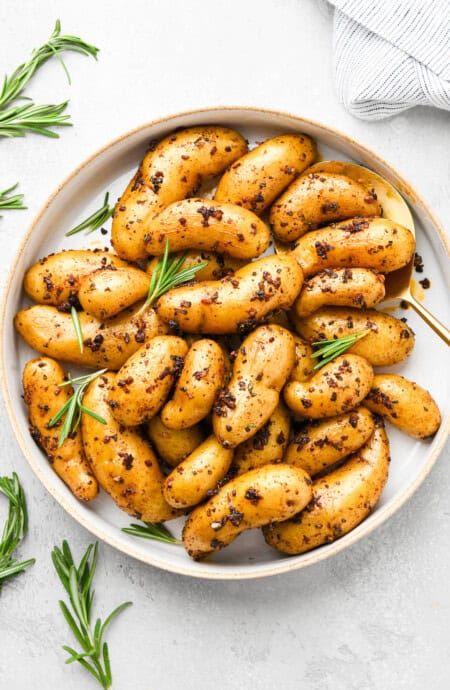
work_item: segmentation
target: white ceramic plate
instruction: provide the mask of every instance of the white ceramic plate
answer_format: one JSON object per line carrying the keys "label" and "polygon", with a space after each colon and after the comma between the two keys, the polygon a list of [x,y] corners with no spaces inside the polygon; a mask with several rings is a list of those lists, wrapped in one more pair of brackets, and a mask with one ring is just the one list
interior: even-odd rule
{"label": "white ceramic plate", "polygon": [[[173,116],[147,124],[119,138],[93,155],[69,176],[52,195],[38,215],[25,237],[13,264],[4,297],[1,320],[2,340],[2,383],[9,416],[20,445],[32,468],[52,495],[76,520],[98,537],[124,552],[149,564],[182,574],[205,578],[238,579],[262,577],[300,568],[333,555],[370,532],[395,512],[415,491],[432,467],[445,441],[449,424],[450,397],[448,393],[449,377],[444,375],[450,364],[449,349],[410,311],[401,313],[417,333],[417,344],[408,362],[391,369],[414,379],[429,389],[440,407],[444,420],[440,430],[431,442],[414,441],[389,427],[392,460],[389,480],[378,507],[366,521],[342,539],[306,554],[294,557],[283,557],[266,545],[259,530],[241,535],[232,545],[210,560],[198,563],[191,561],[182,548],[134,538],[119,531],[131,521],[104,493],[89,506],[79,503],[56,475],[29,435],[26,412],[21,396],[21,371],[26,360],[36,355],[14,332],[12,322],[15,312],[28,303],[21,290],[24,271],[39,258],[51,252],[70,247],[103,246],[109,242],[109,236],[80,234],[64,239],[64,232],[97,208],[105,190],[110,190],[112,200],[120,195],[151,140],[165,136],[175,128],[203,124],[220,124],[236,128],[253,143],[286,131],[307,133],[317,140],[321,157],[356,161],[371,168],[385,177],[401,191],[409,203],[415,217],[418,250],[424,258],[426,276],[431,279],[432,287],[426,294],[426,305],[445,323],[449,323],[448,287],[445,276],[448,271],[448,249],[443,231],[427,206],[411,188],[386,162],[348,137],[325,126],[284,113],[246,108],[232,107],[196,111]],[[175,532],[181,529],[181,520],[170,524]]]}

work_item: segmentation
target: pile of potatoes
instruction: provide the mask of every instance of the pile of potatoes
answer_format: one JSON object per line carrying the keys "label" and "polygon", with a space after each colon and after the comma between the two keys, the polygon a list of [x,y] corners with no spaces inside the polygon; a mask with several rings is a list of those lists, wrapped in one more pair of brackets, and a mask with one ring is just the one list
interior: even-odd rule
{"label": "pile of potatoes", "polygon": [[[346,534],[367,517],[378,501],[388,476],[389,444],[382,418],[418,439],[433,436],[440,424],[439,410],[426,390],[397,374],[374,373],[374,367],[386,367],[406,360],[414,347],[414,334],[404,322],[373,308],[384,299],[384,275],[409,264],[416,246],[411,231],[384,216],[374,190],[340,173],[307,171],[317,158],[315,144],[307,135],[287,134],[271,138],[251,150],[239,132],[216,126],[180,130],[151,146],[116,207],[112,226],[112,250],[68,250],[45,257],[26,271],[23,288],[35,304],[16,313],[15,329],[41,356],[28,362],[23,373],[24,400],[28,408],[31,434],[47,455],[54,469],[80,500],[94,500],[100,485],[126,513],[147,522],[161,522],[186,514],[182,540],[188,553],[197,560],[228,545],[244,530],[261,526],[267,543],[286,554],[300,554]],[[49,421],[72,394],[60,362],[108,370],[89,384],[82,404],[104,418],[106,425],[83,413],[80,427],[58,448],[60,425],[48,428]],[[187,252],[184,267],[207,263],[191,282],[164,293],[153,307],[144,306],[151,276],[168,240],[171,252]],[[364,331],[368,334],[346,352],[315,372],[312,343]],[[81,353],[69,310],[77,307],[85,345]],[[220,176],[213,199],[197,197],[203,183]],[[262,257],[273,239],[283,244],[283,252]]]}

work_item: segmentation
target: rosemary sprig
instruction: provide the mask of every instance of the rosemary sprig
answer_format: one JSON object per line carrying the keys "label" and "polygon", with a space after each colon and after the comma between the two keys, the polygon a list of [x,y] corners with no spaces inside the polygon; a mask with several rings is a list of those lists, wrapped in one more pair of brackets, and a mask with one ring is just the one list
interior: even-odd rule
{"label": "rosemary sprig", "polygon": [[72,395],[47,424],[49,428],[54,427],[64,416],[64,420],[59,437],[58,447],[62,446],[64,442],[71,433],[75,432],[79,425],[82,413],[88,414],[102,424],[106,424],[106,420],[95,412],[85,407],[82,403],[85,390],[88,385],[99,376],[105,373],[108,369],[102,369],[91,374],[69,379],[58,386],[63,387],[69,385],[76,385],[77,387]]}
{"label": "rosemary sprig", "polygon": [[65,237],[73,235],[83,230],[88,229],[85,234],[89,234],[101,227],[112,215],[114,211],[114,206],[110,207],[108,203],[109,197],[109,192],[106,192],[103,204],[100,208],[79,224],[65,233]]}
{"label": "rosemary sprig", "polygon": [[162,542],[172,544],[181,544],[181,541],[174,537],[164,524],[160,523],[144,523],[146,525],[132,524],[128,527],[122,529],[122,531],[133,536]]}
{"label": "rosemary sprig", "polygon": [[84,349],[83,337],[81,324],[79,318],[78,312],[73,305],[71,308],[71,316],[78,343],[80,351],[80,353],[83,353]]}
{"label": "rosemary sprig", "polygon": [[52,138],[59,138],[59,134],[51,130],[50,127],[72,126],[72,123],[68,122],[70,115],[66,114],[62,114],[68,103],[67,101],[57,105],[52,104],[48,105],[36,105],[32,102],[24,105],[12,107],[4,110],[0,110],[0,137],[23,137],[28,131],[43,135]]}
{"label": "rosemary sprig", "polygon": [[0,491],[5,495],[9,502],[9,506],[7,518],[3,528],[0,543],[0,586],[5,579],[13,576],[24,571],[25,569],[34,564],[35,559],[30,559],[20,562],[13,557],[14,552],[26,534],[28,525],[28,519],[25,495],[17,474],[13,473],[11,477],[4,476],[0,478]]}
{"label": "rosemary sprig", "polygon": [[197,272],[206,266],[209,263],[206,261],[188,268],[182,269],[187,253],[185,253],[179,258],[169,255],[169,241],[166,240],[164,252],[163,256],[158,262],[155,269],[152,274],[147,298],[143,308],[152,305],[158,298],[171,289],[181,284],[192,280]]}
{"label": "rosemary sprig", "polygon": [[336,339],[316,341],[312,343],[313,346],[318,348],[312,355],[313,358],[321,358],[314,367],[315,370],[319,369],[345,352],[357,342],[368,334],[371,330],[365,330]]}
{"label": "rosemary sprig", "polygon": [[15,184],[3,190],[0,190],[0,210],[23,210],[28,208],[23,204],[24,194],[16,194],[12,195],[11,192],[17,188],[19,183],[15,183]]}
{"label": "rosemary sprig", "polygon": [[76,36],[68,35],[60,35],[61,29],[60,21],[57,20],[52,34],[47,42],[37,49],[33,50],[29,59],[25,62],[18,66],[10,76],[5,76],[2,88],[0,94],[0,108],[3,109],[12,101],[18,98],[38,68],[48,60],[54,56],[59,59],[70,83],[70,76],[61,56],[62,51],[74,51],[96,59],[99,49],[87,43],[82,39]]}
{"label": "rosemary sprig", "polygon": [[98,554],[98,544],[90,544],[83,556],[78,566],[75,565],[69,544],[64,540],[61,548],[55,546],[51,554],[53,565],[60,580],[68,595],[71,609],[64,601],[60,600],[59,605],[66,621],[82,650],[78,652],[67,644],[62,647],[69,655],[65,664],[77,662],[95,678],[104,690],[110,688],[112,684],[112,678],[108,645],[103,640],[105,631],[115,617],[133,603],[126,602],[116,607],[103,623],[98,617],[93,627],[91,622],[92,608],[94,593],[91,588],[96,567]]}

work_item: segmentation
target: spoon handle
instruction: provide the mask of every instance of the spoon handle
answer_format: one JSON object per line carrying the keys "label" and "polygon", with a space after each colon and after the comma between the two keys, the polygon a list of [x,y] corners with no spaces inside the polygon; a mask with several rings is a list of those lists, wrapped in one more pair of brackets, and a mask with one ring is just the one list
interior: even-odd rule
{"label": "spoon handle", "polygon": [[410,294],[403,297],[419,315],[441,338],[448,345],[450,345],[450,330],[435,317],[417,300]]}

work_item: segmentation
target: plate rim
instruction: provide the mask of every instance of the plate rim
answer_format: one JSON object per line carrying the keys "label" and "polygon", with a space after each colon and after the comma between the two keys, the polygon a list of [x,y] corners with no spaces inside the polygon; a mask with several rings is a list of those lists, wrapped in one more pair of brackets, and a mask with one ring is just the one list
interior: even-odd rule
{"label": "plate rim", "polygon": [[76,504],[74,508],[68,504],[63,493],[59,491],[58,484],[52,485],[45,476],[29,449],[29,438],[25,438],[16,421],[6,375],[7,364],[3,342],[5,335],[7,304],[16,267],[33,234],[34,229],[60,192],[87,166],[109,149],[144,130],[177,118],[219,112],[237,111],[292,119],[300,127],[304,124],[318,128],[358,148],[392,173],[402,186],[402,191],[408,190],[430,219],[434,227],[450,259],[450,239],[429,205],[409,182],[393,166],[369,147],[336,128],[306,117],[302,117],[287,111],[254,106],[232,105],[217,105],[177,112],[147,121],[115,137],[94,151],[64,177],[43,203],[33,218],[16,251],[6,279],[0,306],[0,331],[3,335],[0,362],[0,384],[7,413],[14,435],[25,458],[34,473],[46,489],[68,514],[89,532],[119,551],[144,563],[176,574],[211,580],[242,580],[263,578],[299,570],[332,557],[371,533],[395,514],[414,494],[430,472],[442,450],[450,432],[450,413],[442,421],[435,447],[430,453],[427,461],[411,484],[394,498],[389,506],[377,513],[373,513],[374,519],[369,525],[364,521],[341,539],[331,543],[324,549],[315,550],[303,555],[301,560],[282,558],[262,570],[254,570],[246,564],[234,566],[231,572],[225,565],[221,571],[204,569],[195,571],[190,567],[167,562],[149,552],[145,554],[135,550],[132,545],[125,544],[95,524],[79,510],[83,504]]}

